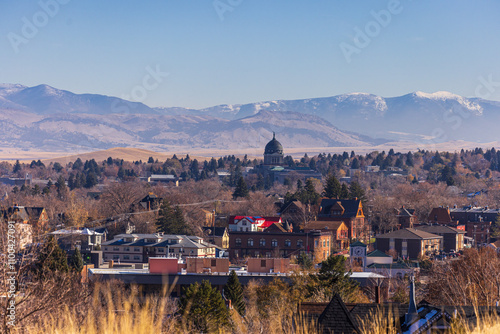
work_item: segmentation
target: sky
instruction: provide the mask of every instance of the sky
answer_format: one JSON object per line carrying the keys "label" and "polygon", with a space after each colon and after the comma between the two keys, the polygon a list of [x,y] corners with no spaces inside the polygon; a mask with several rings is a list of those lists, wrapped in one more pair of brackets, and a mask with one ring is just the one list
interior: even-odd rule
{"label": "sky", "polygon": [[45,84],[76,93],[91,93],[115,96],[141,102],[151,106],[202,108],[220,104],[237,104],[271,100],[323,97],[355,92],[365,92],[387,97],[398,96],[417,91],[431,92],[446,91],[469,97],[478,96],[500,101],[500,1],[424,0],[349,1],[331,0],[228,0],[94,1],[60,0],[16,1],[0,0],[0,83],[15,83],[31,86]]}

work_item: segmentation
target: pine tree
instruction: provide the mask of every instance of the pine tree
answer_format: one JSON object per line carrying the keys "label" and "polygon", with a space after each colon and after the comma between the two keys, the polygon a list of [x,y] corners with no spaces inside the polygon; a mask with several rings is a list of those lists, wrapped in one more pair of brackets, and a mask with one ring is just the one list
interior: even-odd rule
{"label": "pine tree", "polygon": [[333,175],[330,175],[328,179],[324,188],[323,195],[324,196],[328,198],[339,198],[340,193],[341,189],[341,185],[337,178]]}
{"label": "pine tree", "polygon": [[246,183],[243,177],[241,176],[238,180],[236,187],[236,188],[233,194],[233,198],[235,199],[239,197],[243,197],[244,198],[249,196],[249,191]]}
{"label": "pine tree", "polygon": [[232,270],[229,277],[227,282],[224,288],[224,295],[226,299],[231,300],[232,305],[234,309],[236,309],[239,314],[243,316],[245,313],[245,307],[246,309],[245,303],[243,299],[243,289],[240,283],[236,271]]}
{"label": "pine tree", "polygon": [[69,267],[74,271],[78,273],[79,273],[83,270],[84,264],[82,256],[78,248],[76,248],[72,256],[70,258],[68,262]]}
{"label": "pine tree", "polygon": [[348,199],[349,197],[349,190],[346,184],[344,182],[341,187],[340,195],[339,198],[342,199]]}
{"label": "pine tree", "polygon": [[339,294],[343,300],[349,300],[357,287],[357,283],[350,279],[351,272],[346,272],[345,257],[332,255],[321,263],[321,267],[317,275],[311,277],[320,284],[314,288],[317,289],[322,289],[325,294],[331,298],[335,294]]}
{"label": "pine tree", "polygon": [[59,197],[64,199],[67,195],[68,191],[65,181],[64,177],[61,174],[55,184],[57,191]]}
{"label": "pine tree", "polygon": [[358,182],[354,181],[353,180],[350,184],[349,191],[349,197],[352,199],[356,198],[361,200],[363,202],[367,201],[366,200],[365,194],[364,190]]}
{"label": "pine tree", "polygon": [[53,236],[50,236],[44,244],[42,248],[39,253],[38,257],[34,264],[34,268],[35,274],[41,277],[50,272],[61,272],[66,273],[69,271],[66,254],[59,246],[56,240]]}
{"label": "pine tree", "polygon": [[17,172],[21,171],[21,165],[19,161],[20,160],[16,160],[15,164],[13,168],[13,173],[19,173]]}
{"label": "pine tree", "polygon": [[305,186],[300,192],[300,201],[305,204],[309,204],[313,205],[317,203],[318,202],[320,198],[320,194],[317,193],[312,178],[310,178],[306,180]]}
{"label": "pine tree", "polygon": [[158,232],[163,232],[169,234],[190,234],[190,229],[186,223],[181,209],[177,205],[174,209],[168,200],[164,200],[161,205],[158,218],[155,224]]}
{"label": "pine tree", "polygon": [[212,288],[211,284],[207,280],[203,280],[201,284],[198,282],[192,284],[186,289],[184,294],[181,298],[179,304],[179,311],[182,315],[185,321],[191,326],[193,331],[206,333],[219,331],[230,326],[230,315],[222,296],[216,288]]}

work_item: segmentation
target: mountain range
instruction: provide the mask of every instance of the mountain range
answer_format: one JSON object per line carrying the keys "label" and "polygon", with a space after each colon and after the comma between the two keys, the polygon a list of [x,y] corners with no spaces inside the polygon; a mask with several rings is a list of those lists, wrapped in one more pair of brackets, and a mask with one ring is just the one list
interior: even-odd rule
{"label": "mountain range", "polygon": [[216,149],[231,150],[255,148],[261,151],[275,131],[278,139],[287,147],[340,147],[373,146],[389,141],[413,141],[419,143],[461,140],[480,142],[490,142],[498,139],[496,127],[500,120],[500,102],[458,96],[447,92],[428,93],[417,92],[397,97],[388,98],[362,93],[345,94],[331,97],[294,100],[280,100],[238,105],[221,105],[203,109],[191,109],[179,107],[152,108],[142,103],[125,101],[119,98],[95,94],[78,94],[44,85],[30,87],[14,84],[1,84],[0,89],[0,147],[14,147],[25,150],[62,151],[84,151],[122,146],[157,150]]}

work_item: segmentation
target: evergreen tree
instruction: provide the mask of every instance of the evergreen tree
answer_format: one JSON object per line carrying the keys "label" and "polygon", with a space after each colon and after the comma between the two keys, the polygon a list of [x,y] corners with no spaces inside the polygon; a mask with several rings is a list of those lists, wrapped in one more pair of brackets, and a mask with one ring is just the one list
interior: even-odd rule
{"label": "evergreen tree", "polygon": [[53,166],[53,169],[58,173],[60,173],[62,171],[63,167],[59,162],[55,162]]}
{"label": "evergreen tree", "polygon": [[344,182],[341,187],[341,189],[339,197],[341,199],[348,199],[349,197],[349,190],[346,184]]}
{"label": "evergreen tree", "polygon": [[239,197],[241,197],[245,198],[249,196],[249,191],[246,183],[243,177],[240,177],[237,183],[236,188],[233,194],[233,198],[235,199]]}
{"label": "evergreen tree", "polygon": [[192,284],[186,289],[184,294],[181,298],[179,304],[179,311],[183,316],[186,322],[191,326],[194,331],[204,333],[217,332],[230,326],[230,315],[222,296],[216,288],[212,288],[211,284],[207,280],[203,280],[201,284],[198,282]]}
{"label": "evergreen tree", "polygon": [[364,190],[358,182],[354,181],[353,180],[350,184],[349,189],[349,197],[352,199],[356,198],[360,199],[363,203],[366,201],[365,193]]}
{"label": "evergreen tree", "polygon": [[148,162],[146,163],[150,164],[154,163],[154,158],[153,157],[149,157]]}
{"label": "evergreen tree", "polygon": [[339,294],[342,299],[348,301],[350,300],[357,287],[357,283],[350,279],[351,272],[350,271],[346,273],[345,257],[332,255],[321,263],[321,267],[317,275],[312,275],[313,280],[317,281],[317,285],[309,287],[313,289],[313,290],[322,289],[325,294],[331,299],[334,294]]}
{"label": "evergreen tree", "polygon": [[68,262],[69,267],[75,272],[79,273],[83,270],[84,264],[82,256],[78,248],[76,248],[72,256],[70,258]]}
{"label": "evergreen tree", "polygon": [[37,258],[34,264],[34,271],[37,276],[41,277],[51,272],[61,272],[66,273],[69,271],[66,254],[59,246],[56,240],[52,235],[46,241],[43,246],[39,253]]}
{"label": "evergreen tree", "polygon": [[309,204],[312,205],[316,204],[319,200],[321,195],[317,193],[312,178],[310,178],[306,180],[305,186],[300,192],[300,201],[305,204]]}
{"label": "evergreen tree", "polygon": [[328,198],[339,198],[340,193],[341,189],[341,185],[337,178],[336,178],[333,174],[328,177],[326,184],[324,188],[323,195],[324,196]]}
{"label": "evergreen tree", "polygon": [[159,216],[155,223],[158,232],[163,232],[169,234],[190,234],[190,229],[186,223],[181,209],[177,205],[174,209],[168,200],[164,200],[161,205],[159,212]]}
{"label": "evergreen tree", "polygon": [[64,177],[61,174],[55,184],[55,185],[57,189],[58,196],[61,198],[65,198],[67,196],[68,190],[65,181]]}
{"label": "evergreen tree", "polygon": [[232,305],[234,309],[236,309],[239,314],[243,316],[245,313],[245,307],[246,309],[245,303],[243,299],[243,289],[240,283],[236,271],[232,270],[229,277],[227,282],[224,288],[224,295],[227,300],[231,300]]}
{"label": "evergreen tree", "polygon": [[16,160],[16,161],[13,168],[13,173],[17,173],[21,171],[21,165],[19,161],[20,160]]}
{"label": "evergreen tree", "polygon": [[351,165],[351,169],[359,169],[360,167],[360,163],[358,159],[356,158],[354,158]]}

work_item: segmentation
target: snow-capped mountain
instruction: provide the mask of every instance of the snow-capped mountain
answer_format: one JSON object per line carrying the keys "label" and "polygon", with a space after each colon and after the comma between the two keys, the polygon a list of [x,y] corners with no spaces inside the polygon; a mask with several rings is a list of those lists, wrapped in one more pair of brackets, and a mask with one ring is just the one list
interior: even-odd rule
{"label": "snow-capped mountain", "polygon": [[[291,111],[318,116],[327,120],[339,128],[348,131],[353,131],[377,138],[390,138],[394,140],[408,140],[425,142],[431,140],[437,142],[453,140],[462,140],[486,142],[498,139],[495,126],[500,120],[500,102],[484,100],[479,98],[467,98],[447,92],[426,93],[422,92],[415,92],[403,96],[386,98],[371,94],[361,93],[344,94],[330,97],[294,100],[284,100],[260,102],[240,105],[221,105],[199,110],[194,113],[230,119],[236,119],[255,114],[262,110],[277,111]],[[168,108],[163,111],[169,112]]]}
{"label": "snow-capped mountain", "polygon": [[273,130],[290,147],[370,146],[388,140],[401,140],[424,144],[461,140],[479,142],[498,141],[497,126],[500,122],[500,102],[490,101],[477,98],[467,98],[446,92],[427,93],[416,92],[397,97],[386,98],[371,94],[355,93],[319,98],[296,100],[279,100],[237,105],[221,105],[197,110],[179,107],[171,108],[151,108],[141,103],[126,101],[118,98],[94,94],[76,94],[44,85],[32,87],[10,84],[0,84],[0,147],[17,147],[26,149],[67,150],[74,146],[92,149],[128,146],[153,149],[190,148],[236,149],[241,148],[262,148],[269,139]]}

